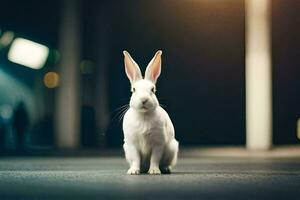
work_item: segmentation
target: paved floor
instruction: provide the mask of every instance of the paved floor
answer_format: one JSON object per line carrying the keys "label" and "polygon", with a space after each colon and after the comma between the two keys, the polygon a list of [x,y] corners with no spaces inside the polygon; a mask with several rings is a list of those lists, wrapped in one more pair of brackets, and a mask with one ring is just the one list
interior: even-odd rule
{"label": "paved floor", "polygon": [[126,175],[127,163],[120,157],[108,157],[104,158],[92,157],[87,158],[79,157],[50,157],[46,158],[40,157],[34,157],[12,158],[0,158],[0,199],[115,199],[223,199],[296,199],[300,199],[300,159],[294,158],[220,158],[216,157],[212,158],[181,158],[173,174],[169,175],[160,175],[154,176],[146,175],[134,176]]}

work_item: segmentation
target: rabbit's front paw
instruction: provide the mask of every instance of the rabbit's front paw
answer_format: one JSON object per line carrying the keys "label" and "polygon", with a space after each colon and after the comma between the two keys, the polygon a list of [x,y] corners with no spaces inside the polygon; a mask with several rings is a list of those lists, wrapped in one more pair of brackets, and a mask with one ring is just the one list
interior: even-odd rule
{"label": "rabbit's front paw", "polygon": [[140,174],[140,169],[132,168],[130,168],[127,172],[127,174],[132,175],[136,175]]}
{"label": "rabbit's front paw", "polygon": [[156,175],[161,174],[161,172],[159,168],[151,168],[153,169],[149,169],[148,174]]}

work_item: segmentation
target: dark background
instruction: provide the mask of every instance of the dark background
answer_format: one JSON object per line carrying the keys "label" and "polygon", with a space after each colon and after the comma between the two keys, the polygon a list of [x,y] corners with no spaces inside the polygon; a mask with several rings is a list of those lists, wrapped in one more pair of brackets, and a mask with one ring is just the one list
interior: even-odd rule
{"label": "dark background", "polygon": [[[91,117],[97,102],[93,100],[98,93],[97,84],[99,67],[96,60],[100,56],[104,59],[107,66],[106,75],[109,122],[104,138],[106,147],[121,147],[123,137],[116,109],[128,103],[130,95],[128,81],[124,71],[122,50],[127,49],[143,70],[158,49],[163,50],[162,74],[158,82],[158,98],[170,115],[176,129],[176,136],[182,145],[245,145],[245,14],[244,1],[230,0],[194,0],[182,1],[178,0],[150,1],[102,1],[90,0],[81,2],[80,10],[81,20],[81,59],[94,63],[91,73],[81,73],[81,101],[83,107],[88,105],[91,110],[83,112],[81,122],[83,128],[81,132],[81,141],[85,147],[101,146],[100,142],[93,142],[99,135],[97,128],[98,119]],[[273,0],[272,5],[273,98],[274,137],[272,141],[276,144],[297,144],[296,124],[300,114],[300,95],[299,88],[300,84],[299,51],[299,15],[300,1]],[[60,0],[46,1],[29,0],[25,1],[9,0],[1,2],[0,25],[1,31],[13,31],[17,35],[44,44],[54,51],[58,49],[60,21],[62,10]],[[39,113],[37,122],[30,125],[28,143],[53,147],[53,111],[56,89],[49,89],[43,86],[42,78],[46,72],[56,70],[60,67],[58,63],[49,61],[43,69],[37,70],[21,67],[6,60],[7,48],[1,51],[0,68],[9,76],[15,78],[34,91],[38,88],[42,88],[41,106],[33,108]],[[6,95],[4,90],[0,91],[0,98]],[[106,48],[99,49],[99,43]]]}
{"label": "dark background", "polygon": [[272,35],[273,55],[272,59],[273,65],[273,115],[274,125],[273,123],[274,135],[273,142],[276,144],[283,144],[298,143],[296,136],[296,124],[300,114],[300,108],[299,104],[300,100],[300,73],[299,50],[300,42],[299,37],[300,31],[299,27],[300,21],[299,13],[300,3],[299,1],[293,1],[285,2],[281,0],[274,0],[272,3]]}

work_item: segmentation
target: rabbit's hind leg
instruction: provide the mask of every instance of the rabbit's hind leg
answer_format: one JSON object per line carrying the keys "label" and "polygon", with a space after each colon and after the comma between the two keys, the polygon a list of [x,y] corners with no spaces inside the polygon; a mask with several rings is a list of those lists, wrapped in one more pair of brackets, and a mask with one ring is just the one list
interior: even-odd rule
{"label": "rabbit's hind leg", "polygon": [[175,138],[166,145],[163,156],[161,161],[160,168],[161,172],[164,174],[170,174],[171,172],[172,167],[176,164],[177,160],[178,153],[179,147],[179,145]]}
{"label": "rabbit's hind leg", "polygon": [[150,154],[144,154],[140,157],[142,157],[141,162],[141,168],[140,166],[141,173],[147,173],[149,169],[150,165]]}

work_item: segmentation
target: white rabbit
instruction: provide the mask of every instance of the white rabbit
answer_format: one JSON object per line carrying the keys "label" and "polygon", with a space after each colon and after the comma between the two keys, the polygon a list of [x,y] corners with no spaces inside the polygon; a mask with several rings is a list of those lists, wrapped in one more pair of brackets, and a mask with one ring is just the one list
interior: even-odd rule
{"label": "white rabbit", "polygon": [[155,55],[148,65],[145,73],[145,77],[143,78],[139,67],[127,51],[123,51],[126,74],[131,83],[131,89],[132,95],[130,101],[130,107],[124,116],[123,121],[124,143],[123,147],[125,152],[125,156],[130,166],[130,167],[126,174],[131,174],[133,175],[147,172],[151,174],[171,173],[171,168],[177,163],[178,143],[175,138],[175,133],[173,125],[166,111],[160,106],[155,94],[156,89],[155,85],[161,71],[161,59],[162,51],[157,51]]}

